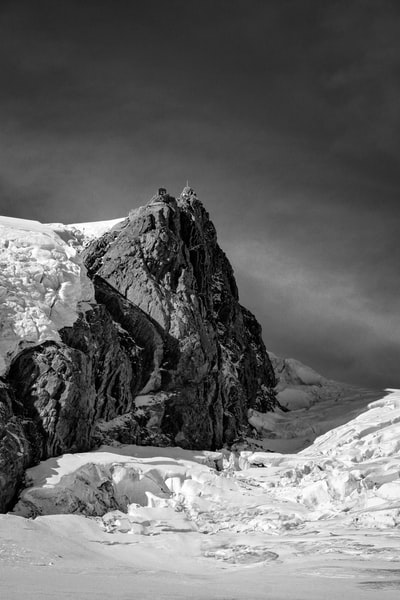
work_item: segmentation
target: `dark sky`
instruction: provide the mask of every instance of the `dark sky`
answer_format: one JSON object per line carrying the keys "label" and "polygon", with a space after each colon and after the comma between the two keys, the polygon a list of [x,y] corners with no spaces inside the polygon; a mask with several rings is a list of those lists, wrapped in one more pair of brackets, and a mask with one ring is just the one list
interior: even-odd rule
{"label": "dark sky", "polygon": [[116,218],[147,201],[159,185],[178,195],[188,178],[218,226],[219,238],[235,269],[242,301],[262,322],[266,347],[284,356],[294,356],[330,377],[366,385],[400,387],[399,252],[400,210],[400,3],[396,0],[148,0],[144,1],[2,0],[0,7],[0,214],[46,221],[76,222]]}

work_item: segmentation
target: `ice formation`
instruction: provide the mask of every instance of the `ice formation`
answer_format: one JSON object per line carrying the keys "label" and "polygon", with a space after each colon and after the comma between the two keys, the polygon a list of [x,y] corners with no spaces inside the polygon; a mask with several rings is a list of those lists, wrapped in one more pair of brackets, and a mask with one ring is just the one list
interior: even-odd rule
{"label": "ice formation", "polygon": [[93,289],[75,249],[66,243],[49,227],[38,222],[0,216],[0,374],[4,372],[14,352],[28,345],[36,344],[49,340],[59,340],[58,329],[72,324],[77,319],[77,304],[82,301],[93,301]]}
{"label": "ice formation", "polygon": [[[387,395],[369,406],[354,419],[321,436],[308,448],[297,454],[241,451],[198,452],[179,449],[131,446],[103,447],[96,452],[55,457],[27,471],[28,483],[15,509],[16,515],[37,516],[19,542],[20,519],[12,514],[1,518],[1,526],[15,542],[4,558],[14,567],[30,560],[24,582],[36,572],[33,551],[55,569],[59,578],[68,566],[101,581],[105,591],[109,579],[95,570],[102,563],[107,570],[118,569],[121,587],[114,589],[113,597],[122,599],[131,584],[143,599],[152,597],[148,587],[157,581],[152,593],[161,598],[192,597],[200,600],[205,598],[262,599],[269,588],[275,598],[313,599],[342,597],[354,599],[375,598],[395,599],[398,592],[398,556],[400,545],[400,461],[398,449],[400,436],[400,391],[390,390]],[[90,598],[90,589],[80,588],[81,598]],[[99,516],[89,519],[65,512]]]}
{"label": "ice formation", "polygon": [[[308,448],[297,454],[246,451],[210,453],[131,446],[116,448],[102,448],[97,452],[64,456],[52,459],[28,470],[27,476],[30,486],[23,493],[14,511],[27,517],[58,512],[75,512],[78,505],[85,515],[106,515],[107,528],[111,531],[122,518],[124,530],[139,520],[148,523],[142,532],[152,529],[152,509],[156,511],[153,517],[156,522],[162,507],[164,524],[180,507],[191,524],[188,529],[216,534],[222,530],[243,533],[295,531],[315,522],[335,519],[352,527],[395,527],[400,525],[400,393],[392,390],[385,398],[369,404],[368,409],[353,420],[320,437]],[[119,510],[116,521],[111,514],[113,505]]]}

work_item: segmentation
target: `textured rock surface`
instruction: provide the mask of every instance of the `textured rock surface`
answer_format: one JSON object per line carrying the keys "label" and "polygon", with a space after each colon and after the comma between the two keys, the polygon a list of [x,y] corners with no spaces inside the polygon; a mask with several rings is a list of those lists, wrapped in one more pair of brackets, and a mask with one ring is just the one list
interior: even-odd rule
{"label": "textured rock surface", "polygon": [[[22,400],[15,402],[14,411],[20,417],[31,421],[41,440],[40,459],[67,452],[85,450],[93,446],[93,438],[98,421],[107,422],[132,411],[134,397],[152,376],[154,369],[153,361],[158,360],[157,349],[150,335],[147,347],[141,347],[127,330],[136,326],[139,333],[137,338],[142,339],[140,324],[145,331],[152,332],[152,326],[145,315],[131,313],[121,297],[120,318],[125,320],[126,329],[112,319],[110,314],[103,304],[95,305],[83,313],[72,327],[62,329],[59,333],[64,343],[48,342],[22,352],[12,363],[8,378],[17,398]],[[107,293],[114,313],[116,309],[112,302],[118,303],[118,293],[108,288]]]}
{"label": "textured rock surface", "polygon": [[35,460],[34,452],[34,448],[29,442],[25,433],[24,422],[13,414],[13,392],[4,382],[0,381],[0,512],[5,511],[9,504],[13,500],[24,473],[24,469]]}
{"label": "textured rock surface", "polygon": [[165,335],[179,342],[179,352],[153,378],[145,391],[152,396],[147,406],[157,406],[153,429],[174,443],[184,447],[203,448],[217,447],[236,438],[247,423],[247,412],[250,407],[263,412],[276,406],[273,390],[275,383],[274,373],[261,338],[261,329],[252,314],[239,305],[237,288],[230,263],[217,243],[216,232],[207,212],[192,190],[186,188],[178,201],[171,197],[155,198],[145,207],[133,212],[129,218],[90,244],[83,253],[89,274],[100,276],[160,326]]}
{"label": "textured rock surface", "polygon": [[148,438],[141,430],[138,423],[144,421],[141,413],[136,420],[134,400],[139,391],[153,385],[164,363],[174,351],[176,345],[168,340],[142,311],[128,302],[115,290],[96,277],[96,295],[109,306],[110,311],[101,303],[95,304],[81,313],[74,325],[60,330],[61,342],[49,341],[23,351],[11,362],[6,383],[0,385],[0,510],[4,510],[15,495],[26,467],[46,458],[68,452],[88,450],[102,441],[145,442]]}

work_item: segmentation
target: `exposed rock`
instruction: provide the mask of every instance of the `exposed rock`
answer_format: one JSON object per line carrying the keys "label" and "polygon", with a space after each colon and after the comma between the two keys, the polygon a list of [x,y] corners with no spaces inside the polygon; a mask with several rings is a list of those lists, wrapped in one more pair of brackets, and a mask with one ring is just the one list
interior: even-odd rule
{"label": "exposed rock", "polygon": [[13,402],[13,392],[6,384],[0,381],[0,512],[4,512],[13,499],[21,482],[25,470],[32,462],[34,458],[34,449],[28,441],[24,429],[23,421],[14,415],[12,410]]}
{"label": "exposed rock", "polygon": [[133,440],[137,443],[141,443],[142,438],[140,425],[135,417],[134,412],[132,411],[109,420],[99,419],[96,423],[93,435],[93,441],[96,446],[99,446],[103,444],[113,445],[126,444],[131,444]]}
{"label": "exposed rock", "polygon": [[151,432],[147,433],[144,413],[140,410],[136,420],[134,398],[140,391],[161,386],[165,370],[164,365],[174,358],[177,352],[177,343],[162,332],[160,327],[100,278],[95,278],[96,297],[100,302],[81,312],[73,327],[65,327],[59,331],[62,342],[49,341],[22,351],[11,363],[6,384],[0,385],[0,510],[4,510],[13,497],[20,483],[25,468],[41,460],[67,452],[85,451],[101,443],[115,440],[123,443],[170,442],[166,438],[157,439]]}
{"label": "exposed rock", "polygon": [[[70,474],[63,476],[57,486],[52,486],[40,488],[27,488],[12,512],[27,517],[36,517],[42,514],[57,514],[78,513],[88,516],[101,516],[112,510],[126,511],[127,503],[137,501],[138,496],[146,499],[145,491],[153,491],[160,494],[163,490],[160,486],[156,486],[152,479],[141,474],[139,470],[123,464],[109,465],[103,465],[88,463]],[[121,482],[122,474],[125,481]]]}
{"label": "exposed rock", "polygon": [[[151,350],[151,340],[144,351],[121,325],[113,321],[105,306],[98,304],[83,313],[72,327],[61,329],[60,333],[63,343],[48,342],[22,352],[13,362],[9,371],[9,380],[19,401],[15,402],[14,413],[32,421],[41,440],[40,459],[67,452],[87,450],[93,446],[94,428],[98,420],[109,421],[132,410],[134,397],[152,375]],[[117,292],[113,291],[109,298],[116,300]],[[129,315],[125,312],[125,319],[129,322]]]}
{"label": "exposed rock", "polygon": [[274,408],[276,401],[273,391],[275,383],[274,373],[261,338],[261,330],[253,315],[239,305],[237,288],[230,263],[218,245],[215,228],[202,204],[190,188],[186,188],[178,201],[167,194],[158,195],[146,206],[133,213],[130,217],[90,244],[83,253],[89,274],[100,276],[159,325],[167,338],[179,342],[179,350],[164,367],[164,376],[152,379],[145,391],[153,394],[153,404],[160,400],[160,389],[165,407],[158,410],[159,418],[156,429],[173,443],[186,447],[209,448],[232,442],[247,424],[247,410],[253,407],[262,412]]}
{"label": "exposed rock", "polygon": [[100,277],[94,276],[95,297],[98,303],[105,306],[116,324],[131,336],[140,352],[141,363],[137,373],[140,377],[135,395],[139,389],[144,395],[149,390],[155,390],[160,388],[168,382],[168,370],[177,362],[179,355],[179,347],[178,340],[167,334],[156,322],[137,306],[124,298],[119,292]]}

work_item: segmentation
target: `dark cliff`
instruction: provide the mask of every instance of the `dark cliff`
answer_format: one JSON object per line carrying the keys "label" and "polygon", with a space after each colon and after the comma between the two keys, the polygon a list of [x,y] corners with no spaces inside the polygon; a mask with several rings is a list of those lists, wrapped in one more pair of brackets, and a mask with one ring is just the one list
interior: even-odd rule
{"label": "dark cliff", "polygon": [[88,272],[103,279],[160,326],[165,335],[178,342],[178,351],[173,360],[153,374],[153,380],[145,389],[155,403],[162,395],[163,405],[159,414],[159,429],[173,443],[188,447],[201,448],[218,447],[235,439],[247,423],[247,409],[254,408],[263,412],[274,407],[276,402],[273,390],[275,383],[274,373],[262,340],[260,327],[252,314],[239,305],[237,288],[231,265],[218,244],[215,228],[202,204],[191,189],[186,188],[178,200],[168,196],[155,197],[151,203],[135,212],[125,221],[86,248],[84,255]]}

